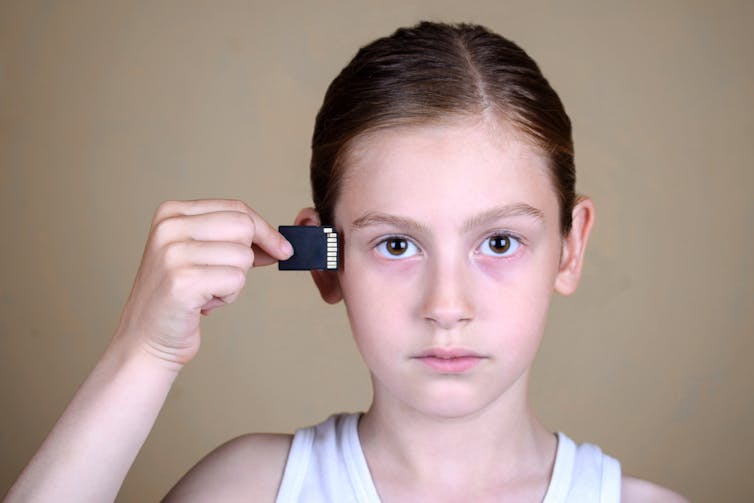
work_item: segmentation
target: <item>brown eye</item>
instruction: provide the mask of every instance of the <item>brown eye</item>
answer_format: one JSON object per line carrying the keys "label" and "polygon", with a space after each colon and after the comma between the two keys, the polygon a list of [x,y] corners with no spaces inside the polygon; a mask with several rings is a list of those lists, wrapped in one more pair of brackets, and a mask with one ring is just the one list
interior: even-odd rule
{"label": "brown eye", "polygon": [[376,250],[384,257],[388,259],[403,259],[411,257],[419,253],[418,246],[408,239],[398,236],[392,236],[385,239],[376,246]]}
{"label": "brown eye", "polygon": [[511,242],[509,236],[494,236],[489,239],[489,246],[492,251],[499,254],[503,254],[509,250],[511,246]]}
{"label": "brown eye", "polygon": [[512,235],[504,234],[498,234],[490,237],[483,242],[479,251],[484,255],[496,257],[506,257],[514,254],[521,244],[520,240]]}
{"label": "brown eye", "polygon": [[405,253],[408,247],[408,243],[405,239],[397,238],[391,238],[386,241],[386,248],[389,254],[395,256],[399,256]]}

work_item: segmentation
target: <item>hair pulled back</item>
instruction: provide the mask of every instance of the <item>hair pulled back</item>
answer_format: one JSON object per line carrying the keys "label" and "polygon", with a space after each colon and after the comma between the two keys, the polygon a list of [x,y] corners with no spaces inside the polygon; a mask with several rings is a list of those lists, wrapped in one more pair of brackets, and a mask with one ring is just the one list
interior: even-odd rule
{"label": "hair pulled back", "polygon": [[312,140],[311,179],[314,205],[324,223],[334,223],[333,214],[343,175],[343,162],[354,139],[365,133],[392,126],[416,124],[482,114],[488,109],[500,114],[548,157],[552,184],[559,200],[561,232],[567,233],[571,226],[571,213],[575,200],[575,173],[571,123],[558,96],[543,76],[537,64],[519,46],[479,25],[423,22],[413,27],[399,29],[390,36],[381,38],[362,48],[330,85],[316,119]]}

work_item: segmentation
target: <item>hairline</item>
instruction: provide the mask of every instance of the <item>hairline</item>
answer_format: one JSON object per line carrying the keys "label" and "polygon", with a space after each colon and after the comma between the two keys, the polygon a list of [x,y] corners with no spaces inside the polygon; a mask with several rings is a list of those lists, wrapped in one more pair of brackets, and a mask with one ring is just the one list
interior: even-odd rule
{"label": "hairline", "polygon": [[[358,143],[366,141],[371,137],[387,130],[404,129],[408,130],[434,126],[451,126],[458,125],[471,121],[489,120],[501,124],[508,125],[516,140],[526,143],[537,154],[542,156],[546,164],[545,174],[550,182],[550,187],[557,199],[560,200],[554,173],[555,163],[551,153],[538,141],[536,136],[526,130],[526,126],[524,122],[515,118],[515,114],[494,103],[474,110],[470,109],[448,110],[444,112],[428,113],[422,116],[414,116],[400,117],[387,120],[376,121],[354,134],[344,142],[336,154],[333,164],[331,181],[338,190],[332,194],[331,210],[333,223],[330,224],[336,225],[335,218],[335,211],[346,176],[345,167],[353,157],[355,149]],[[562,211],[559,203],[558,212]],[[564,228],[560,232],[567,232]],[[558,216],[559,221],[563,220]]]}

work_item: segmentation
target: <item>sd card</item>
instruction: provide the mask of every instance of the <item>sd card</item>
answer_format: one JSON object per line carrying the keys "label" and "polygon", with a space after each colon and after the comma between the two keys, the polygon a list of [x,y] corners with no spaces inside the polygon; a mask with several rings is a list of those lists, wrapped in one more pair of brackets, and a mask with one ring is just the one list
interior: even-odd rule
{"label": "sd card", "polygon": [[338,235],[332,227],[300,226],[279,226],[278,230],[292,245],[294,253],[289,259],[278,262],[278,270],[338,270],[339,256],[339,244]]}

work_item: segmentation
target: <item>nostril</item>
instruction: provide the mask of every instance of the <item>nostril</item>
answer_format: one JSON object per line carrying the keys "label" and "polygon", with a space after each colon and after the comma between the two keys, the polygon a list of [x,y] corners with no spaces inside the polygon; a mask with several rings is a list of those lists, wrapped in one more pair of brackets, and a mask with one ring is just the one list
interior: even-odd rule
{"label": "nostril", "polygon": [[470,310],[466,304],[453,302],[455,303],[436,303],[427,305],[425,311],[424,318],[434,323],[443,328],[449,328],[470,321],[473,317]]}
{"label": "nostril", "polygon": [[451,328],[459,324],[468,323],[473,317],[473,305],[467,291],[467,278],[456,261],[450,259],[442,264],[435,264],[434,274],[427,277],[428,282],[425,286],[423,309],[423,318],[443,328]]}

